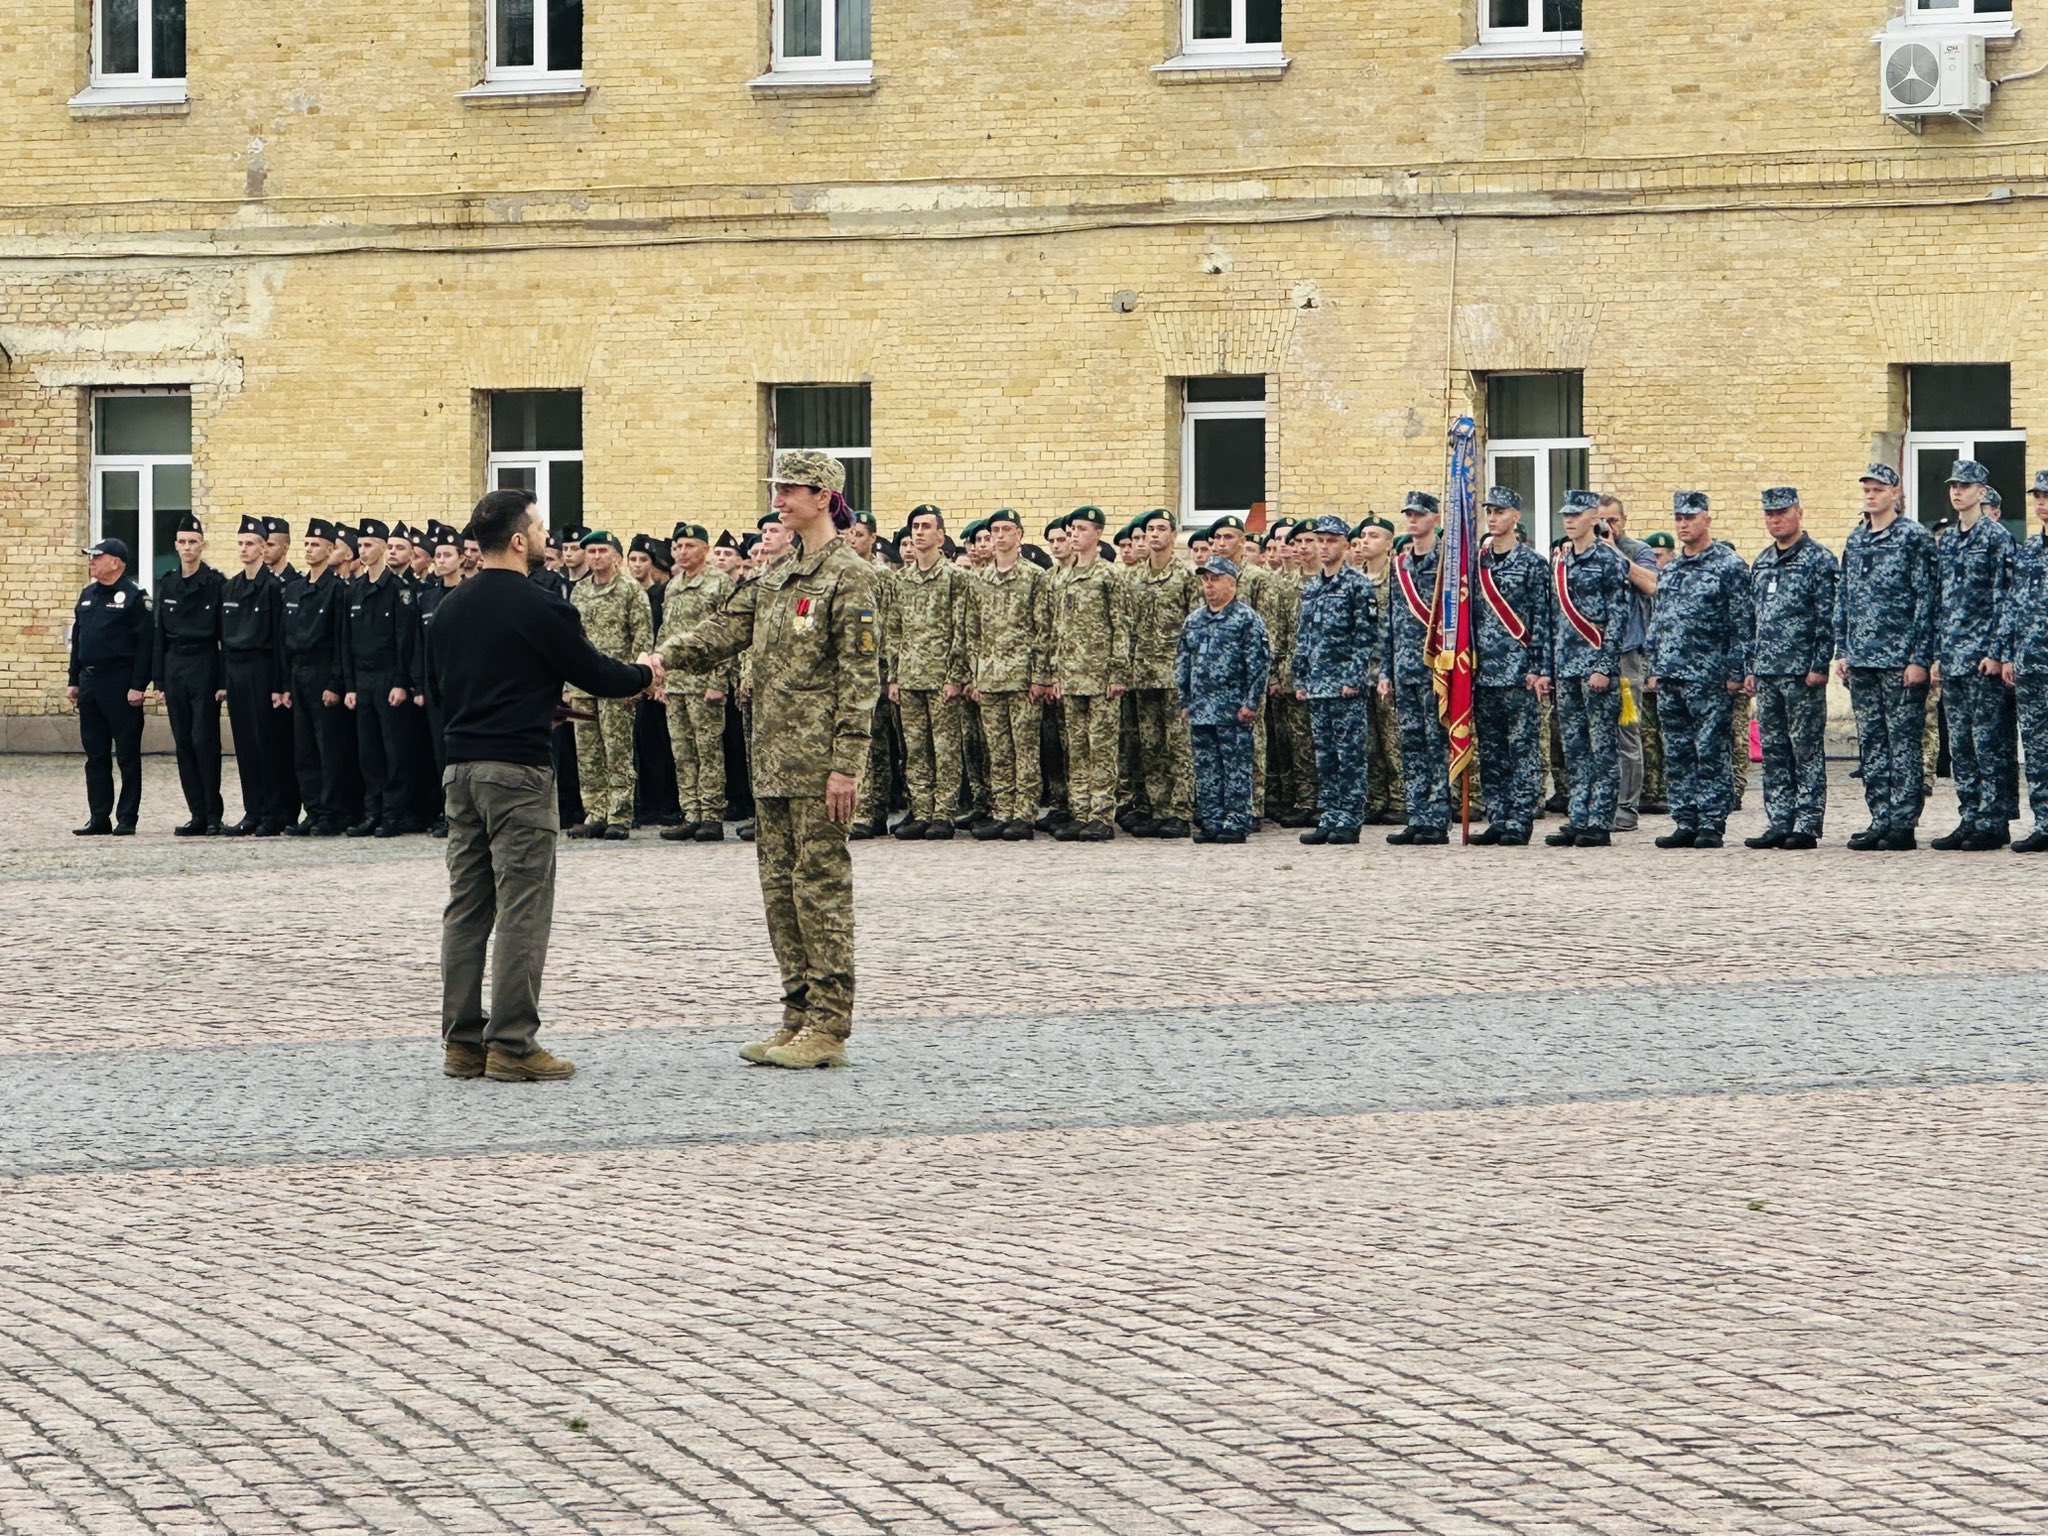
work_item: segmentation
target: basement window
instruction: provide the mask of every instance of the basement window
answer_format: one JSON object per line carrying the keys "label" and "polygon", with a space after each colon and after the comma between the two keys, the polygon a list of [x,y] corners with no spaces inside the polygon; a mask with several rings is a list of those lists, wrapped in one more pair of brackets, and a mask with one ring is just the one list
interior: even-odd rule
{"label": "basement window", "polygon": [[186,57],[186,0],[93,0],[91,65],[88,88],[72,100],[73,107],[180,104],[187,100]]}

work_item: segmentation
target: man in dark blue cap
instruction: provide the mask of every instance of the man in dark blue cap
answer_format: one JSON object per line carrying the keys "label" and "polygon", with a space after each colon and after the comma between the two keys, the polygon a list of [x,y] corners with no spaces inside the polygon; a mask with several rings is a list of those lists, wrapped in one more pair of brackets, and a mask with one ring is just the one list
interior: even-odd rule
{"label": "man in dark blue cap", "polygon": [[155,616],[153,676],[167,706],[179,775],[190,818],[173,829],[176,836],[218,835],[222,830],[220,692],[225,686],[221,647],[221,600],[226,578],[204,561],[205,542],[202,524],[188,511],[180,516],[173,538],[179,566],[158,579],[153,605]]}
{"label": "man in dark blue cap", "polygon": [[336,836],[350,824],[345,786],[357,775],[354,724],[343,702],[342,626],[347,604],[347,583],[335,568],[345,554],[336,525],[317,516],[307,521],[302,551],[308,565],[284,589],[284,639],[287,697],[293,740],[293,765],[305,818],[284,828],[286,836]]}
{"label": "man in dark blue cap", "polygon": [[1659,848],[1721,848],[1734,795],[1728,749],[1732,700],[1747,679],[1755,627],[1747,566],[1733,550],[1712,538],[1710,501],[1704,491],[1680,491],[1673,494],[1673,517],[1679,550],[1662,572],[1645,651],[1650,681],[1659,698],[1665,739],[1673,831],[1655,840]]}
{"label": "man in dark blue cap", "polygon": [[1383,697],[1390,697],[1398,709],[1407,825],[1386,839],[1390,844],[1446,844],[1449,825],[1448,744],[1425,651],[1441,556],[1438,544],[1440,503],[1432,493],[1417,490],[1409,492],[1403,510],[1408,526],[1408,546],[1394,558],[1391,609],[1384,627],[1384,675],[1378,684]]}
{"label": "man in dark blue cap", "polygon": [[1539,731],[1542,698],[1548,694],[1552,619],[1549,568],[1545,560],[1520,538],[1521,495],[1508,487],[1492,487],[1484,500],[1487,537],[1477,559],[1472,627],[1475,654],[1474,719],[1487,828],[1471,838],[1475,844],[1527,846],[1541,797],[1543,769]]}
{"label": "man in dark blue cap", "polygon": [[[128,575],[129,549],[123,540],[105,537],[82,551],[88,557],[91,580],[78,598],[73,617],[67,696],[78,710],[85,765],[89,810],[88,823],[74,830],[77,835],[133,835],[139,811],[142,787],[141,739],[143,702],[150,679],[154,628],[149,599]],[[118,760],[121,784],[117,803],[114,788],[114,766]]]}
{"label": "man in dark blue cap", "polygon": [[[1321,559],[1319,571],[1303,584],[1291,668],[1296,700],[1308,703],[1315,749],[1319,807],[1318,825],[1300,834],[1302,844],[1357,844],[1366,802],[1366,694],[1377,674],[1380,632],[1369,578],[1348,563],[1350,525],[1332,513],[1318,518],[1310,529]],[[1403,836],[1403,842],[1427,840]]]}
{"label": "man in dark blue cap", "polygon": [[2028,499],[2041,530],[2015,550],[2012,585],[2008,597],[2002,676],[2013,690],[2024,746],[2028,797],[2035,824],[2028,836],[2011,844],[2013,852],[2032,853],[2048,850],[2048,468],[2036,472]]}
{"label": "man in dark blue cap", "polygon": [[1771,541],[1752,563],[1751,584],[1755,623],[1749,691],[1754,695],[1763,754],[1764,803],[1768,824],[1762,835],[1745,840],[1746,847],[1800,850],[1815,848],[1824,825],[1827,795],[1825,745],[1827,671],[1833,648],[1833,615],[1840,572],[1834,555],[1802,532],[1803,514],[1796,487],[1782,486],[1762,492],[1762,511]]}
{"label": "man in dark blue cap", "polygon": [[2012,542],[1999,520],[1984,513],[1989,473],[1981,462],[1966,459],[1955,462],[1947,482],[1950,500],[1958,518],[1955,531],[1936,546],[1940,581],[1937,655],[1960,820],[1955,829],[1929,845],[1939,850],[1988,851],[2008,842],[2003,734],[2004,688],[2000,664],[2004,641],[2004,605],[2011,576]]}
{"label": "man in dark blue cap", "polygon": [[1181,716],[1190,731],[1195,818],[1192,835],[1195,842],[1244,843],[1252,826],[1253,725],[1265,705],[1271,669],[1271,645],[1263,619],[1236,597],[1240,569],[1228,558],[1213,555],[1197,569],[1204,600],[1184,621],[1176,659],[1175,681]]}
{"label": "man in dark blue cap", "polygon": [[283,595],[281,586],[265,564],[267,536],[262,518],[243,517],[236,539],[240,570],[226,582],[221,602],[225,684],[223,690],[234,738],[243,812],[241,819],[223,829],[229,836],[278,836],[294,817],[285,786],[293,774],[288,716],[281,705],[288,686],[280,673],[283,650]]}

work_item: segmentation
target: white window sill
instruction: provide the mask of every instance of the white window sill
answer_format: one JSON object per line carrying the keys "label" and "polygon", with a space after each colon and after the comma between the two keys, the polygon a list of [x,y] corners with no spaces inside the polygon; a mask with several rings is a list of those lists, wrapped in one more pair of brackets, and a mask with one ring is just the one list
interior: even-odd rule
{"label": "white window sill", "polygon": [[851,96],[871,94],[876,88],[871,61],[858,64],[808,66],[786,65],[754,78],[748,82],[750,90],[761,94],[780,95]]}
{"label": "white window sill", "polygon": [[1988,44],[2010,44],[2018,39],[2020,30],[2009,17],[1947,20],[1930,16],[1894,18],[1887,29],[1873,35],[1873,42],[1882,42],[1906,34],[1948,31],[1983,37]]}
{"label": "white window sill", "polygon": [[1522,39],[1482,42],[1446,57],[1456,65],[1482,68],[1495,66],[1510,67],[1573,67],[1583,62],[1585,51],[1582,36]]}
{"label": "white window sill", "polygon": [[1163,83],[1216,80],[1281,79],[1291,62],[1276,46],[1242,49],[1184,52],[1152,67],[1152,73]]}
{"label": "white window sill", "polygon": [[574,105],[587,98],[589,91],[580,74],[570,75],[517,77],[490,79],[458,94],[457,99],[466,103],[482,105],[503,104],[551,104]]}
{"label": "white window sill", "polygon": [[189,111],[189,99],[185,80],[133,85],[90,85],[69,100],[69,107],[74,117],[186,115]]}

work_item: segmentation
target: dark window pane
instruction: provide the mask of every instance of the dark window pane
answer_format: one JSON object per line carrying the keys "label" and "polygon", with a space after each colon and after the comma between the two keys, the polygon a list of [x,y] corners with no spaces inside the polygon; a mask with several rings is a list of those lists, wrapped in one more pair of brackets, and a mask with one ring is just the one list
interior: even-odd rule
{"label": "dark window pane", "polygon": [[1192,37],[1197,40],[1230,40],[1232,33],[1232,0],[1194,0]]}
{"label": "dark window pane", "polygon": [[1245,511],[1265,499],[1265,423],[1263,419],[1197,420],[1193,423],[1194,483],[1194,507],[1197,512]]}
{"label": "dark window pane", "polygon": [[128,545],[132,554],[138,547],[141,476],[136,470],[108,470],[101,473],[101,510],[99,536],[119,539]]}
{"label": "dark window pane", "polygon": [[555,460],[548,464],[549,521],[555,529],[582,524],[584,514],[583,463],[579,460]]}
{"label": "dark window pane", "polygon": [[1546,31],[1561,32],[1574,32],[1582,30],[1582,0],[1544,0],[1543,11],[1543,25]]}
{"label": "dark window pane", "polygon": [[[175,539],[178,521],[190,508],[190,469],[185,466],[158,466],[155,472],[154,499],[151,518],[153,541],[150,547],[150,567],[148,571],[134,570],[137,580],[153,589],[155,582],[178,565]],[[181,495],[174,484],[167,487],[166,476],[182,476],[184,489]]]}
{"label": "dark window pane", "polygon": [[491,396],[491,446],[493,451],[569,451],[582,449],[580,391],[500,391]]}
{"label": "dark window pane", "polygon": [[1504,456],[1493,461],[1492,483],[1515,491],[1521,495],[1525,511],[1521,526],[1525,537],[1533,539],[1535,535],[1531,519],[1542,515],[1536,492],[1536,461],[1534,455],[1517,454]]}
{"label": "dark window pane", "polygon": [[844,493],[850,506],[857,511],[872,511],[872,460],[866,457],[844,459],[846,475],[846,485]]}
{"label": "dark window pane", "polygon": [[1529,16],[1529,0],[1490,0],[1491,25],[1498,27],[1527,27]]}
{"label": "dark window pane", "polygon": [[1281,40],[1281,0],[1247,0],[1246,13],[1246,43],[1251,44],[1278,44]]}
{"label": "dark window pane", "polygon": [[871,55],[870,28],[871,0],[839,0],[836,28],[836,59],[842,62],[869,60]]}
{"label": "dark window pane", "polygon": [[870,394],[867,386],[783,386],[773,391],[774,446],[779,449],[806,448],[832,449],[870,447]]}
{"label": "dark window pane", "polygon": [[1915,451],[1913,470],[1914,512],[1919,521],[1931,527],[1952,515],[1945,481],[1957,456],[1953,449],[1922,449]]}
{"label": "dark window pane", "polygon": [[1266,383],[1263,376],[1236,376],[1232,377],[1191,378],[1186,381],[1186,399],[1190,402],[1263,402],[1266,398]]}
{"label": "dark window pane", "polygon": [[1550,450],[1550,482],[1553,502],[1561,505],[1565,491],[1590,487],[1589,449]]}
{"label": "dark window pane", "polygon": [[2007,530],[2017,538],[2025,538],[2029,504],[2027,497],[2026,443],[2009,441],[1977,443],[1975,456],[1988,469],[1991,486],[1998,491],[2003,501],[2000,515]]}
{"label": "dark window pane", "polygon": [[514,489],[537,492],[537,469],[532,466],[500,466],[496,472],[494,489]]}
{"label": "dark window pane", "polygon": [[526,67],[535,64],[534,0],[497,0],[497,21],[495,47],[495,62],[500,67]]}
{"label": "dark window pane", "polygon": [[822,55],[822,29],[821,0],[784,0],[782,51],[787,57],[810,58]]}
{"label": "dark window pane", "polygon": [[153,77],[160,79],[183,79],[186,75],[186,0],[155,0],[152,19]]}
{"label": "dark window pane", "polygon": [[185,455],[191,452],[190,407],[189,394],[133,396],[106,396],[97,401],[97,451],[107,454]]}
{"label": "dark window pane", "polygon": [[1979,365],[1922,365],[1909,368],[1910,427],[1916,431],[2007,430],[2011,424],[2009,364]]}
{"label": "dark window pane", "polygon": [[101,23],[101,72],[108,75],[133,75],[140,69],[139,0],[102,0]]}
{"label": "dark window pane", "polygon": [[582,24],[582,0],[547,0],[548,38],[547,69],[554,71],[579,71],[582,66],[581,30]]}
{"label": "dark window pane", "polygon": [[1582,375],[1576,372],[1555,373],[1490,375],[1487,380],[1487,435],[1494,440],[1583,436]]}

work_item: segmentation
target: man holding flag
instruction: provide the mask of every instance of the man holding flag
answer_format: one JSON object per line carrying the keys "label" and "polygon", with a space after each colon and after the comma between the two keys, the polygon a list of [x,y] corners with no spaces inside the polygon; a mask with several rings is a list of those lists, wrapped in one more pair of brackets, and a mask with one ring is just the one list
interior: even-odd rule
{"label": "man holding flag", "polygon": [[1527,846],[1541,795],[1542,771],[1539,732],[1540,700],[1550,692],[1552,607],[1547,562],[1520,538],[1521,495],[1509,488],[1493,487],[1485,498],[1488,539],[1478,556],[1473,624],[1477,658],[1475,716],[1487,829],[1470,839],[1478,845]]}
{"label": "man holding flag", "polygon": [[1384,673],[1379,686],[1382,698],[1394,698],[1400,719],[1402,766],[1407,805],[1407,826],[1386,838],[1391,845],[1440,845],[1449,842],[1448,744],[1436,690],[1432,661],[1440,616],[1436,609],[1441,551],[1438,546],[1439,500],[1427,491],[1409,491],[1403,510],[1408,525],[1409,545],[1394,561],[1394,599],[1385,632]]}

